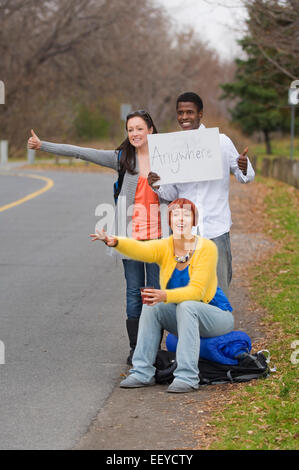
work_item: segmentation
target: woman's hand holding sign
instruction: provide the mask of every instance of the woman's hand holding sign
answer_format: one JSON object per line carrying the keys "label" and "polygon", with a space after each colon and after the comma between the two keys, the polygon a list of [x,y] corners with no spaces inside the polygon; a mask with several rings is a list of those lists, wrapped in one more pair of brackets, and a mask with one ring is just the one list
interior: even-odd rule
{"label": "woman's hand holding sign", "polygon": [[148,174],[148,178],[147,178],[149,186],[153,188],[154,189],[159,189],[160,186],[154,186],[160,179],[160,178],[157,173],[151,172]]}

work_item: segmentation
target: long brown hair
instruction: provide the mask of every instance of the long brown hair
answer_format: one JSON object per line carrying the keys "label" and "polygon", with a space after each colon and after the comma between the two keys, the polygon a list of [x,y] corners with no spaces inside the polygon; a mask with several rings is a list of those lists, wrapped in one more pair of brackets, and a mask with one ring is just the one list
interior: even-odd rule
{"label": "long brown hair", "polygon": [[[127,137],[120,145],[116,150],[122,150],[120,161],[120,171],[124,173],[124,172],[128,171],[128,173],[133,174],[137,174],[136,169],[136,153],[135,148],[130,142]],[[138,117],[142,118],[147,125],[148,129],[153,128],[153,134],[157,134],[158,132],[149,113],[144,110],[138,110],[128,114],[126,118],[126,130],[129,119],[134,117]]]}

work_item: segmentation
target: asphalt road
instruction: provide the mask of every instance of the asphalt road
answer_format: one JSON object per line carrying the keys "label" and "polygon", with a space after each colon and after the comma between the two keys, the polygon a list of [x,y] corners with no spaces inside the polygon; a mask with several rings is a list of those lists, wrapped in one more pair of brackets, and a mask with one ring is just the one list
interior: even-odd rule
{"label": "asphalt road", "polygon": [[[0,340],[5,346],[5,364],[0,366],[0,449],[65,449],[72,448],[89,427],[119,379],[120,374],[126,370],[125,360],[128,352],[128,342],[125,330],[125,286],[121,262],[107,256],[106,248],[98,242],[92,243],[88,236],[93,230],[98,219],[95,215],[95,207],[102,202],[112,202],[112,185],[116,176],[105,173],[27,172],[22,169],[21,173],[33,173],[49,177],[55,182],[50,190],[27,202],[0,212]],[[0,175],[0,208],[45,186],[45,181],[5,173]]]}

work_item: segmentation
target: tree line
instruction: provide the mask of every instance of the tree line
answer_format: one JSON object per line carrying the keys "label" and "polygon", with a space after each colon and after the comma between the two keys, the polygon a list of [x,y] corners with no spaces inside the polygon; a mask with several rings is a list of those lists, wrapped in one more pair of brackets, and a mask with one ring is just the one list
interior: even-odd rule
{"label": "tree line", "polygon": [[[244,0],[248,15],[246,34],[239,42],[244,53],[244,58],[238,58],[235,63],[236,69],[234,80],[222,86],[223,92],[222,98],[233,104],[231,108],[231,115],[234,122],[241,126],[242,131],[250,135],[259,131],[263,133],[267,153],[272,154],[271,141],[271,133],[275,131],[288,132],[290,128],[290,108],[288,104],[288,90],[292,81],[299,79],[299,0]],[[297,116],[296,127],[299,130],[299,120]]]}
{"label": "tree line", "polygon": [[0,79],[4,81],[6,88],[6,105],[0,107],[0,139],[6,138],[17,147],[23,148],[30,128],[37,128],[40,135],[53,139],[76,139],[86,128],[97,133],[108,133],[110,137],[119,135],[120,127],[119,103],[130,103],[134,109],[146,108],[151,113],[159,128],[168,129],[175,118],[175,98],[182,92],[192,90],[203,96],[205,107],[211,115],[226,115],[226,105],[219,101],[220,92],[219,83],[232,77],[232,64],[221,62],[216,52],[190,29],[177,32],[164,9],[151,0],[131,0],[127,2],[120,0],[0,0]]}
{"label": "tree line", "polygon": [[50,139],[77,140],[105,136],[118,140],[121,134],[120,103],[130,103],[134,109],[146,108],[152,115],[159,130],[173,130],[175,125],[175,99],[180,93],[190,90],[197,92],[203,98],[206,116],[210,117],[208,124],[231,115],[232,121],[246,134],[263,133],[268,153],[272,153],[270,134],[274,131],[288,132],[290,111],[287,101],[287,91],[292,80],[299,79],[299,0],[243,0],[248,14],[246,32],[239,41],[243,54],[234,63],[223,62],[205,40],[190,28],[177,31],[163,7],[152,0],[131,0],[127,2],[120,0],[0,0],[0,79],[4,81],[6,89],[6,104],[0,106],[0,139],[6,139],[17,148],[23,149],[31,127],[36,128],[41,136]]}

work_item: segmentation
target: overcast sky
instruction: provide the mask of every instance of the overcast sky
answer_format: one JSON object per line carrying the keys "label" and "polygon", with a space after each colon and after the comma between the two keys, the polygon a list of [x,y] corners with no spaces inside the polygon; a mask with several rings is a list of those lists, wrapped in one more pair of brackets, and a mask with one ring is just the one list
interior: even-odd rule
{"label": "overcast sky", "polygon": [[221,57],[228,59],[236,57],[240,50],[235,40],[242,37],[242,28],[244,31],[244,21],[246,17],[246,11],[242,5],[242,0],[155,0],[159,3],[163,5],[180,28],[183,28],[185,24],[190,25],[196,30],[201,38],[207,40],[219,53]]}

